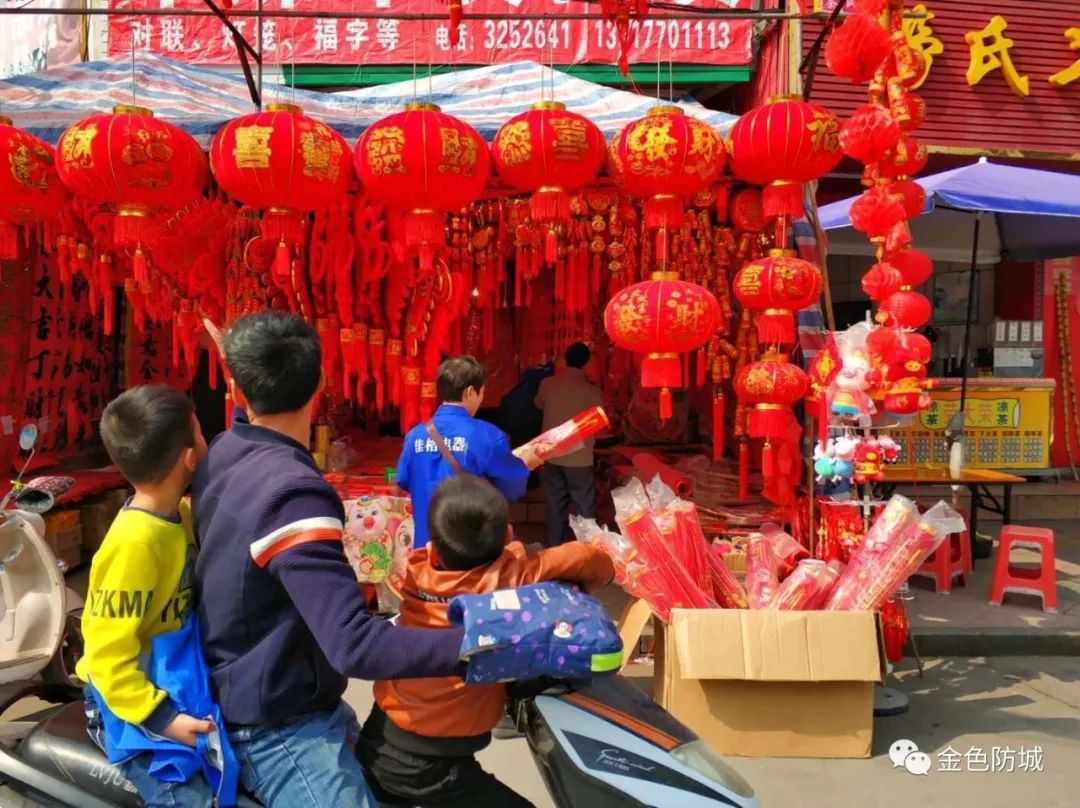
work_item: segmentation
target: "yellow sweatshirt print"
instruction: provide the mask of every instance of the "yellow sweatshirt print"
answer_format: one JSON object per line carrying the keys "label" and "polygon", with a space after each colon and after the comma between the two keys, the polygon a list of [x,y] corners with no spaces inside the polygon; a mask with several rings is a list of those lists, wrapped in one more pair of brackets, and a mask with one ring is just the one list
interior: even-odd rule
{"label": "yellow sweatshirt print", "polygon": [[168,696],[147,679],[141,663],[156,635],[180,629],[193,606],[193,535],[189,502],[181,501],[178,521],[128,506],[117,515],[91,565],[88,597],[83,613],[84,655],[76,667],[79,678],[92,684],[114,715],[132,724],[142,724]]}

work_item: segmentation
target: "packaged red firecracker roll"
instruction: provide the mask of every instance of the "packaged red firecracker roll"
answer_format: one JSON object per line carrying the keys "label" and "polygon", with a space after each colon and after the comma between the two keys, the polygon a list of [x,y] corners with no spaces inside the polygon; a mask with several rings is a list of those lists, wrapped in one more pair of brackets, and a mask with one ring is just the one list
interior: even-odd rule
{"label": "packaged red firecracker roll", "polygon": [[719,606],[723,608],[740,609],[749,609],[749,601],[744,586],[718,553],[709,552],[706,557],[710,572],[712,592]]}
{"label": "packaged red firecracker roll", "polygon": [[691,578],[706,592],[711,591],[711,576],[707,559],[708,545],[697,514],[696,506],[691,502],[678,498],[673,490],[663,482],[657,474],[646,488],[657,525],[675,556],[681,561]]}
{"label": "packaged red firecracker roll", "polygon": [[769,607],[779,587],[779,562],[772,548],[772,544],[762,534],[754,534],[750,538],[747,550],[747,570],[745,585],[750,609],[765,609]]}
{"label": "packaged red firecracker roll", "polygon": [[897,594],[887,599],[882,609],[882,625],[885,650],[887,660],[892,663],[899,663],[903,657],[903,648],[908,638],[909,627],[905,604]]}
{"label": "packaged red firecracker roll", "polygon": [[807,559],[799,562],[795,569],[780,586],[769,608],[780,610],[815,610],[823,607],[838,578],[838,572],[823,561],[811,559]]}
{"label": "packaged red firecracker roll", "polygon": [[569,420],[543,433],[529,442],[514,450],[514,454],[519,457],[533,457],[537,465],[575,450],[585,441],[590,439],[609,427],[609,420],[602,407],[592,407]]}
{"label": "packaged red firecracker roll", "polygon": [[779,575],[781,579],[792,573],[796,566],[801,560],[809,558],[810,554],[808,549],[773,522],[762,525],[759,532],[768,540],[779,563]]}
{"label": "packaged red firecracker roll", "polygon": [[963,531],[964,519],[944,502],[940,502],[921,516],[912,501],[896,494],[892,499],[851,558],[826,606],[830,610],[878,610],[919,567],[950,533]]}

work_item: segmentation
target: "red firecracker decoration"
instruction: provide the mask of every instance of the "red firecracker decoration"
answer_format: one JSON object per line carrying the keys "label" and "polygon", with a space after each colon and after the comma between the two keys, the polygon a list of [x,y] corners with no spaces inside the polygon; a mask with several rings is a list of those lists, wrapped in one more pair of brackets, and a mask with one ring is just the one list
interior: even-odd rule
{"label": "red firecracker decoration", "polygon": [[140,106],[115,106],[112,112],[91,115],[66,130],[58,142],[56,166],[61,180],[76,195],[98,203],[111,203],[117,207],[113,236],[118,244],[135,248],[134,270],[139,280],[145,280],[145,261],[139,248],[148,235],[154,219],[163,213],[174,211],[190,203],[204,191],[208,177],[206,158],[192,137],[177,127],[154,117],[151,111]]}
{"label": "red firecracker decoration", "polygon": [[814,265],[785,250],[772,250],[767,257],[745,264],[735,276],[732,289],[743,307],[756,312],[756,323],[759,341],[766,345],[790,345],[795,342],[796,330],[795,312],[813,304],[820,294],[822,282],[821,273]]}
{"label": "red firecracker decoration", "polygon": [[457,212],[481,197],[490,175],[490,155],[487,144],[471,126],[441,111],[436,104],[412,103],[405,110],[382,119],[368,128],[358,142],[354,154],[357,171],[368,195],[389,208],[405,212],[404,245],[418,254],[421,267],[425,272],[433,271],[435,254],[446,245],[445,214]]}
{"label": "red firecracker decoration", "polygon": [[844,154],[860,162],[871,163],[879,160],[896,147],[902,134],[899,126],[887,109],[874,105],[865,105],[858,108],[851,118],[844,123],[840,130],[839,141]]}
{"label": "red firecracker decoration", "polygon": [[0,259],[15,259],[18,253],[18,228],[48,222],[58,217],[65,202],[66,192],[59,179],[54,163],[54,149],[44,141],[12,126],[10,119],[0,116]]}
{"label": "red firecracker decoration", "polygon": [[843,156],[839,143],[839,124],[835,116],[824,107],[806,102],[798,97],[779,97],[741,116],[732,129],[728,145],[732,160],[732,169],[737,176],[745,181],[764,186],[763,211],[766,218],[785,216],[797,218],[803,214],[802,183],[817,180],[837,166]]}
{"label": "red firecracker decoration", "polygon": [[890,33],[872,16],[860,13],[849,16],[847,20],[832,32],[825,47],[826,62],[835,75],[861,85],[871,80],[891,51]]}
{"label": "red firecracker decoration", "polygon": [[[616,185],[628,195],[644,198],[644,223],[649,230],[674,230],[683,224],[685,202],[714,183],[722,171],[726,156],[722,140],[713,128],[698,119],[685,115],[681,108],[674,106],[659,106],[651,109],[646,117],[630,123],[616,135],[609,148],[608,161],[609,170]],[[663,231],[657,243],[657,258],[660,263],[666,262],[666,240]]]}
{"label": "red firecracker decoration", "polygon": [[231,197],[263,211],[262,236],[278,246],[274,269],[277,279],[290,278],[294,248],[304,242],[304,228],[307,213],[328,207],[344,195],[353,178],[347,142],[335,130],[307,116],[296,105],[272,103],[263,111],[232,120],[217,133],[210,147],[211,166],[218,185]]}
{"label": "red firecracker decoration", "polygon": [[678,279],[677,273],[653,273],[651,280],[629,286],[617,293],[607,305],[604,315],[605,330],[615,346],[644,355],[641,364],[641,386],[648,388],[660,388],[661,417],[666,420],[672,416],[671,389],[683,387],[682,361],[679,354],[697,349],[707,342],[720,323],[720,307],[714,296],[702,286]]}
{"label": "red firecracker decoration", "polygon": [[932,306],[929,300],[923,295],[905,286],[882,302],[877,315],[878,321],[887,325],[910,329],[916,329],[926,324],[930,320],[932,313]]}

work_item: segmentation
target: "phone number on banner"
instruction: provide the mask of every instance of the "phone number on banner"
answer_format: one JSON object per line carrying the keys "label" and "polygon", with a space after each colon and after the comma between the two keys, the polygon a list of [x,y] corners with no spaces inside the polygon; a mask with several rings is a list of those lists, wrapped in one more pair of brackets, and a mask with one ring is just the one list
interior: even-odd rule
{"label": "phone number on banner", "polygon": [[[721,20],[679,20],[647,19],[629,22],[632,35],[631,47],[635,50],[662,49],[679,50],[713,50],[730,48],[732,41],[732,31],[730,22]],[[575,45],[582,30],[570,21],[516,20],[483,20],[483,49],[488,51],[546,49],[559,50],[569,49]],[[618,47],[618,35],[614,24],[596,20],[591,22],[590,44],[597,49],[615,51]],[[467,37],[467,22],[462,28]]]}

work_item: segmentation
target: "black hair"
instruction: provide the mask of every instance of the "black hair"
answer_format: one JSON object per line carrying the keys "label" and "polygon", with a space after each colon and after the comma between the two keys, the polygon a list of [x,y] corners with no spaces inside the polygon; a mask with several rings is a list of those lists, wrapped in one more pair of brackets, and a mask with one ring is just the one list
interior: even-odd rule
{"label": "black hair", "polygon": [[578,369],[582,369],[587,365],[591,358],[591,351],[585,343],[580,341],[572,344],[566,349],[565,356],[565,360],[568,367]]}
{"label": "black hair", "polygon": [[435,491],[429,507],[428,522],[430,538],[442,567],[448,570],[470,570],[493,562],[502,552],[505,546],[509,520],[509,507],[506,499],[491,483],[475,475],[458,474],[444,480]]}
{"label": "black hair", "polygon": [[100,434],[110,458],[127,480],[134,485],[159,483],[173,471],[183,451],[195,446],[194,405],[190,398],[179,390],[165,385],[147,385],[133,388],[124,392],[107,405],[100,420]]}
{"label": "black hair", "polygon": [[462,401],[465,391],[471,387],[478,391],[483,387],[486,381],[486,374],[482,365],[473,356],[460,356],[444,360],[438,368],[436,384],[438,397],[441,402],[457,403]]}
{"label": "black hair", "polygon": [[320,339],[316,331],[300,317],[273,311],[263,311],[240,318],[226,334],[224,342],[225,363],[253,415],[271,415],[299,411],[316,395],[320,384],[322,355]]}

